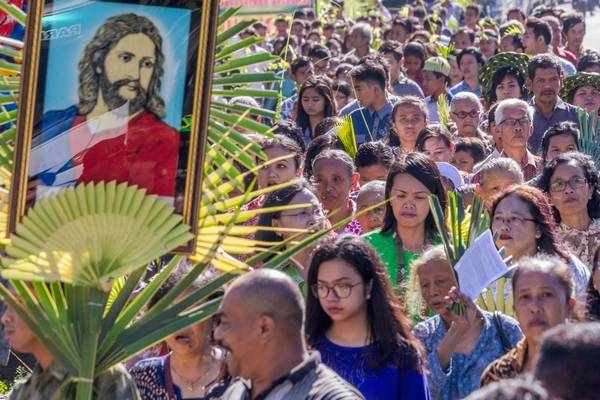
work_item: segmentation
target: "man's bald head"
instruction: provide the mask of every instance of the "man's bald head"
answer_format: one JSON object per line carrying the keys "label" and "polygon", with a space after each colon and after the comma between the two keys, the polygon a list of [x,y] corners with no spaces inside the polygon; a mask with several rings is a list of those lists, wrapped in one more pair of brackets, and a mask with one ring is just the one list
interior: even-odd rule
{"label": "man's bald head", "polygon": [[227,291],[225,296],[234,296],[240,298],[239,305],[249,315],[255,318],[262,316],[269,316],[280,326],[293,332],[301,332],[304,325],[305,308],[304,299],[296,283],[285,273],[272,269],[262,269],[247,273],[236,279]]}

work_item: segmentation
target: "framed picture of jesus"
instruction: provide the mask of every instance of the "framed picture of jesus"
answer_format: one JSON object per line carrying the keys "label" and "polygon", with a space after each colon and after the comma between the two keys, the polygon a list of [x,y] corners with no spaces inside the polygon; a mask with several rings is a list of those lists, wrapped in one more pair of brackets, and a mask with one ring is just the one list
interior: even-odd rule
{"label": "framed picture of jesus", "polygon": [[[16,148],[8,231],[12,232],[28,208],[40,200],[68,187],[88,182],[111,181],[136,185],[173,206],[196,232],[203,155],[206,141],[207,119],[218,8],[217,0],[41,0],[30,3],[26,30]],[[182,131],[182,118],[191,115],[191,131]]]}

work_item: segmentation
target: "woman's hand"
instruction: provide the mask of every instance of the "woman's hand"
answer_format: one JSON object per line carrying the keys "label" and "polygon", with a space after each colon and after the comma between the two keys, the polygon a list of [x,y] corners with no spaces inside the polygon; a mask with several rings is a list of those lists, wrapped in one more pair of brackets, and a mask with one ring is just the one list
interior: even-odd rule
{"label": "woman's hand", "polygon": [[446,298],[449,304],[460,301],[465,305],[465,310],[464,314],[460,315],[453,313],[449,328],[438,347],[438,354],[442,368],[446,369],[450,362],[453,353],[456,352],[467,354],[472,351],[480,336],[482,327],[481,323],[482,319],[481,313],[473,301],[467,296],[458,291],[457,287],[453,287]]}

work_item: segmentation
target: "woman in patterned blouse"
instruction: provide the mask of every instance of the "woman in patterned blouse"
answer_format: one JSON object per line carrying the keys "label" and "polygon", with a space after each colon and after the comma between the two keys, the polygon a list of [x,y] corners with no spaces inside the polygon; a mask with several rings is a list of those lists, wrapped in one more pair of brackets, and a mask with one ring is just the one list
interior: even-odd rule
{"label": "woman in patterned blouse", "polygon": [[512,289],[514,297],[514,311],[524,335],[523,339],[509,352],[489,365],[483,374],[481,380],[482,386],[500,380],[513,378],[522,373],[533,372],[538,356],[542,334],[551,328],[566,322],[573,316],[573,309],[576,301],[573,296],[573,287],[572,274],[570,269],[563,260],[557,257],[543,255],[524,259],[519,262],[512,279]]}
{"label": "woman in patterned blouse", "polygon": [[[178,332],[166,340],[166,344],[170,351],[164,356],[148,358],[137,362],[130,372],[136,383],[142,400],[153,400],[157,399],[174,400],[190,399],[201,400],[215,399],[223,393],[226,387],[225,382],[225,365],[223,352],[214,347],[210,344],[212,329],[212,320],[201,322]],[[149,309],[155,305],[182,279],[189,273],[192,267],[184,261],[173,272],[149,302]],[[178,297],[175,301],[180,301],[193,291],[202,287],[211,280],[211,276],[202,276],[192,283],[189,290]],[[222,295],[222,290],[209,296],[208,300],[214,299]]]}
{"label": "woman in patterned blouse", "polygon": [[546,165],[540,179],[540,187],[548,196],[554,208],[555,219],[558,224],[557,234],[559,241],[563,243],[591,270],[594,253],[600,246],[600,184],[599,173],[592,159],[586,155],[573,152],[559,155]]}

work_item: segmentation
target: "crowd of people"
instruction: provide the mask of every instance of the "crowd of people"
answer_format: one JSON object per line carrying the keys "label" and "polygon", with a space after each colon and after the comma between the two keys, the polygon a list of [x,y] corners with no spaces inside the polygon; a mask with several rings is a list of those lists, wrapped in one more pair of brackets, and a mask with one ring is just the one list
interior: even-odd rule
{"label": "crowd of people", "polygon": [[[582,15],[543,5],[527,15],[520,8],[510,9],[504,16],[485,17],[478,3],[463,7],[450,0],[434,4],[413,3],[394,15],[378,1],[369,13],[351,20],[345,16],[343,0],[336,0],[325,16],[306,8],[275,19],[271,27],[259,21],[239,34],[240,38],[256,35],[263,39],[251,51],[282,56],[284,64],[257,66],[257,71],[274,70],[280,81],[263,87],[280,92],[280,100],[237,97],[230,102],[275,110],[278,120],[255,117],[273,127],[273,136],[246,134],[259,144],[267,158],[254,178],[258,190],[299,179],[296,183],[258,197],[244,206],[245,210],[276,207],[278,211],[264,212],[246,224],[266,228],[255,235],[257,241],[289,248],[319,229],[331,230],[325,237],[300,249],[280,271],[261,269],[244,274],[215,296],[224,296],[216,317],[179,332],[155,351],[157,355],[132,362],[128,372],[117,370],[98,398],[187,399],[578,399],[598,399],[596,363],[600,352],[600,306],[600,185],[597,123],[600,110],[600,52],[582,46],[587,24]],[[477,195],[484,201],[495,243],[512,262],[504,296],[512,298],[513,316],[484,310],[459,289],[428,201],[433,194],[446,210],[449,192],[460,194],[467,209]],[[10,307],[1,319],[13,350],[32,353],[40,364],[29,379],[14,390],[11,398],[49,398],[64,377],[48,352]],[[157,303],[191,266],[183,262],[151,301]],[[340,138],[341,129],[353,132],[356,148]],[[448,305],[458,302],[466,306],[461,314]],[[202,286],[211,277],[203,276],[189,290]]]}

